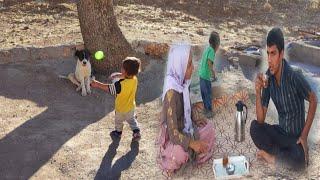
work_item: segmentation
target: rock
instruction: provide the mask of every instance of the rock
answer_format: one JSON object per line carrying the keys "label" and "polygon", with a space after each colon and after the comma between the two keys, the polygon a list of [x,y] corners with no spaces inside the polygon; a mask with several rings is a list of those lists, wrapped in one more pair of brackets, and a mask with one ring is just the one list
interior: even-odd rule
{"label": "rock", "polygon": [[137,40],[135,40],[131,42],[131,46],[134,50],[143,54],[145,54],[145,52],[143,46],[141,45],[141,41]]}
{"label": "rock", "polygon": [[30,27],[26,26],[21,29],[23,30],[28,30],[29,28]]}
{"label": "rock", "polygon": [[189,16],[182,16],[184,17],[180,20],[184,22],[194,21],[194,19]]}
{"label": "rock", "polygon": [[228,51],[226,49],[220,48],[219,47],[219,51],[216,53],[218,53],[224,56],[225,55],[227,55]]}
{"label": "rock", "polygon": [[273,8],[269,2],[268,1],[264,4],[263,9],[267,12],[271,12]]}
{"label": "rock", "polygon": [[309,1],[308,1],[306,5],[306,9],[314,11],[319,9],[320,7],[320,2],[316,0],[311,0]]}
{"label": "rock", "polygon": [[261,60],[261,56],[251,54],[241,53],[239,56],[239,63],[242,65],[253,67],[256,67],[258,64],[259,66],[259,64]]}
{"label": "rock", "polygon": [[134,50],[138,52],[144,53],[144,54],[159,58],[162,58],[166,56],[168,52],[169,48],[169,45],[166,43],[162,43],[152,42],[140,40],[136,40],[131,42],[131,45]]}
{"label": "rock", "polygon": [[260,47],[261,49],[262,45],[262,42],[260,40],[254,39],[252,41],[251,39],[251,44],[254,46]]}
{"label": "rock", "polygon": [[144,50],[146,55],[149,55],[160,58],[166,56],[168,52],[169,49],[169,45],[166,43],[151,43],[144,46]]}
{"label": "rock", "polygon": [[236,69],[238,69],[239,65],[239,57],[233,56],[232,56],[228,58],[228,60],[232,66]]}
{"label": "rock", "polygon": [[205,45],[196,44],[192,46],[192,52],[193,56],[195,59],[197,61],[201,59],[202,53],[204,50],[206,46],[207,45]]}
{"label": "rock", "polygon": [[47,24],[49,21],[49,19],[45,19],[45,21],[41,24]]}
{"label": "rock", "polygon": [[59,19],[60,15],[59,17],[59,14],[54,14],[53,17],[55,19]]}
{"label": "rock", "polygon": [[204,34],[204,33],[203,29],[199,29],[195,32],[198,34],[203,36]]}

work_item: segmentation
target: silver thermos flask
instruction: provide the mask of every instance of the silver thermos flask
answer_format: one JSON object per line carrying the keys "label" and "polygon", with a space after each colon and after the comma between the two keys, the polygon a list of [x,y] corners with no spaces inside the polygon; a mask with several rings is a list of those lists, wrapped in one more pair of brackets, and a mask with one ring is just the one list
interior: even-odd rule
{"label": "silver thermos flask", "polygon": [[[245,139],[245,126],[247,118],[248,111],[247,111],[247,107],[242,101],[238,101],[236,105],[237,109],[237,110],[235,117],[235,141],[240,142],[244,141]],[[244,117],[243,107],[245,107],[246,109],[246,114]]]}

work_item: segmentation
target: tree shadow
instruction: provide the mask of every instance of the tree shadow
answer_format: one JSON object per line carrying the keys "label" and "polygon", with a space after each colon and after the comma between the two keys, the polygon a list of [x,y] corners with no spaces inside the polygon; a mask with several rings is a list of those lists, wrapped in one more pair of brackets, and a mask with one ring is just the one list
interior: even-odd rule
{"label": "tree shadow", "polygon": [[55,15],[78,18],[77,17],[77,11],[72,8],[73,1],[69,0],[47,1],[49,2],[41,3],[33,2],[33,0],[20,0],[22,2],[11,2],[8,4],[4,6],[7,7],[1,10],[0,11],[1,12],[13,12],[17,11],[22,12],[27,14],[40,15]]}
{"label": "tree shadow", "polygon": [[138,105],[153,101],[154,100],[162,95],[164,80],[165,71],[166,65],[165,61],[155,60],[153,60],[149,59],[150,64],[146,67],[144,72],[139,73],[138,78],[139,82],[138,87],[138,91],[136,97],[136,102]]}
{"label": "tree shadow", "polygon": [[[158,59],[154,59],[151,57],[147,56],[146,58],[141,61],[145,61],[149,63],[148,64],[144,69],[143,71],[138,73],[137,77],[138,81],[138,87],[136,95],[136,103],[138,106],[145,103],[150,102],[156,99],[162,95],[163,88],[166,63],[164,60]],[[109,75],[115,72],[119,72],[122,70],[119,68],[113,68],[113,71],[108,71],[107,75],[96,74],[95,77],[99,79],[101,81],[105,83],[111,83],[110,79],[107,79]]]}
{"label": "tree shadow", "polygon": [[[2,178],[7,179],[28,179],[58,151],[62,145],[89,125],[98,121],[113,110],[111,103],[105,103],[109,98],[112,103],[111,98],[100,92],[95,93],[104,100],[100,101],[93,95],[82,97],[69,82],[63,80],[58,78],[59,73],[73,72],[74,61],[50,61],[39,63],[21,63],[0,65],[0,77],[1,81],[0,96],[10,99],[31,101],[36,103],[40,107],[46,107],[45,111],[38,115],[29,119],[3,137],[0,141],[0,173]],[[25,104],[17,104],[22,107]]]}
{"label": "tree shadow", "polygon": [[[65,143],[80,132],[89,125],[102,119],[114,109],[114,98],[110,95],[98,90],[94,90],[94,94],[82,97],[79,92],[75,92],[75,87],[70,82],[58,78],[58,74],[65,74],[74,71],[75,60],[56,60],[33,62],[29,62],[5,64],[0,65],[0,79],[1,83],[0,90],[0,95],[8,99],[31,101],[35,103],[40,107],[47,108],[42,113],[28,119],[25,117],[20,117],[26,119],[23,123],[5,135],[0,141],[0,172],[1,178],[8,179],[28,179],[42,167]],[[160,96],[158,94],[149,94],[154,97],[143,97],[148,100],[152,100]],[[147,82],[142,88],[150,89]],[[147,101],[140,100],[141,104]],[[16,105],[23,106],[23,103]],[[7,125],[8,122],[2,122]],[[147,72],[144,76],[148,76]],[[131,154],[135,154],[134,150]]]}
{"label": "tree shadow", "polygon": [[112,162],[116,154],[116,151],[119,145],[120,138],[112,137],[112,142],[109,146],[108,150],[105,155],[100,165],[100,167],[94,179],[97,180],[106,180],[120,179],[122,171],[128,169],[131,165],[135,159],[139,152],[139,142],[137,141],[132,141],[130,145],[130,151],[121,157],[112,165]]}
{"label": "tree shadow", "polygon": [[[99,90],[94,90],[92,95],[82,97],[79,92],[75,92],[75,88],[69,81],[57,78],[59,74],[66,74],[75,70],[75,60],[66,59],[64,60],[44,60],[37,62],[29,62],[5,64],[0,64],[0,95],[9,99],[34,102],[40,107],[47,108],[42,113],[30,118],[0,139],[0,172],[1,178],[8,179],[29,179],[36,172],[69,140],[80,132],[89,125],[103,119],[106,115],[114,110],[114,98]],[[138,145],[132,144],[131,151],[116,164],[113,167],[115,172],[121,173],[120,169],[129,168],[125,166],[123,162],[132,162],[137,153]],[[138,99],[139,103],[145,103],[153,100],[159,97],[162,91],[162,84],[157,86],[156,93],[152,93],[139,95]],[[157,79],[161,79],[161,76],[152,79],[152,77],[158,76],[151,71],[155,69],[151,67],[141,74],[142,81],[151,81]],[[140,81],[138,94],[143,93],[142,89],[150,91],[154,89],[155,84],[161,84],[158,82],[149,83]],[[162,73],[162,68],[155,64],[157,71]],[[105,160],[108,161],[109,154],[101,164],[103,170]],[[20,106],[26,105],[22,103]]]}
{"label": "tree shadow", "polygon": [[[229,29],[233,28],[237,29],[246,27],[250,25],[262,25],[268,23],[275,22],[273,18],[269,18],[270,13],[263,10],[264,1],[260,2],[252,1],[235,1],[215,0],[203,1],[199,0],[199,4],[197,1],[185,0],[183,4],[178,0],[177,1],[163,0],[158,1],[142,0],[132,0],[128,1],[118,0],[114,4],[123,6],[131,4],[137,4],[142,5],[149,6],[162,9],[169,17],[174,18],[182,18],[180,17],[175,17],[175,15],[171,15],[171,11],[173,10],[182,12],[188,15],[193,16],[206,22],[215,24],[215,28],[220,29],[219,24],[227,22],[225,21],[231,22],[242,21],[243,23],[242,27],[238,25],[233,26],[235,27],[230,26]],[[183,18],[182,21],[189,21],[193,19],[187,18]]]}

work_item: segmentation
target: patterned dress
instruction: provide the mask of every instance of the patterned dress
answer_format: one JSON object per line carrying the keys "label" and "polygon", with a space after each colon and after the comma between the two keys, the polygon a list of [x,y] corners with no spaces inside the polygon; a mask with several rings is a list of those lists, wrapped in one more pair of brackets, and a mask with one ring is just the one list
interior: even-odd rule
{"label": "patterned dress", "polygon": [[[168,90],[163,102],[163,106],[160,119],[161,124],[159,138],[159,161],[160,167],[164,170],[168,172],[173,172],[178,169],[184,164],[191,161],[195,160],[195,162],[199,164],[205,162],[212,156],[215,138],[214,133],[213,125],[209,122],[203,127],[197,126],[198,122],[204,117],[198,116],[196,118],[194,113],[192,113],[192,118],[194,126],[195,131],[194,136],[192,136],[183,132],[184,124],[184,114],[183,97],[182,93],[179,93],[174,90]],[[189,144],[191,139],[198,140],[203,140],[207,142],[208,148],[209,150],[205,153],[195,155],[191,148],[189,148]]]}

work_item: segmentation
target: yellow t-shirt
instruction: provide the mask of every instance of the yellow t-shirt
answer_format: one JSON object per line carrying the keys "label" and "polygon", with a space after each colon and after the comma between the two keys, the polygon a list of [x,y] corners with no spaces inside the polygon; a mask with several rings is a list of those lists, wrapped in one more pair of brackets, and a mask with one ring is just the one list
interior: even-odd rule
{"label": "yellow t-shirt", "polygon": [[115,85],[117,89],[116,93],[115,106],[115,110],[116,112],[125,113],[130,111],[134,109],[136,105],[135,98],[137,89],[138,81],[137,77],[135,76],[131,79],[122,79],[119,81],[115,83]]}

